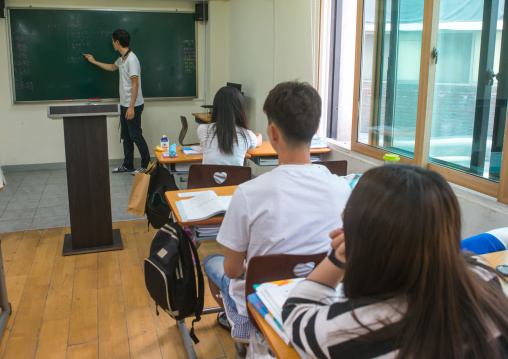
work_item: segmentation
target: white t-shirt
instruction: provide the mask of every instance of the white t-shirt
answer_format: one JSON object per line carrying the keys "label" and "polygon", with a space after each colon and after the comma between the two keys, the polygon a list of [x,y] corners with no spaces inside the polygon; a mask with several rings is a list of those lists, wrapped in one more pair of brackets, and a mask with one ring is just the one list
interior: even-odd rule
{"label": "white t-shirt", "polygon": [[[234,142],[233,145],[233,155],[228,155],[221,153],[219,149],[217,135],[213,136],[215,123],[198,125],[197,133],[200,144],[203,150],[203,164],[210,164],[227,165],[242,166],[247,150],[256,148],[257,142],[255,134],[252,131],[236,126],[238,143]],[[242,135],[242,131],[245,135],[246,141]]]}
{"label": "white t-shirt", "polygon": [[144,101],[142,94],[141,85],[141,70],[139,61],[137,57],[131,50],[126,58],[121,56],[115,61],[115,65],[118,67],[119,71],[120,105],[124,107],[129,107],[131,100],[132,82],[131,78],[138,77],[139,88],[135,104],[135,106],[143,105]]}
{"label": "white t-shirt", "polygon": [[[252,256],[272,254],[313,254],[327,252],[330,248],[331,239],[328,234],[333,230],[342,227],[341,214],[351,192],[350,186],[344,178],[331,174],[326,167],[319,165],[282,165],[250,181],[241,184],[234,193],[218,235],[217,241],[231,250],[240,252],[247,251],[247,264]],[[247,316],[245,300],[245,273],[239,278],[230,280],[229,293],[236,304],[239,314]]]}

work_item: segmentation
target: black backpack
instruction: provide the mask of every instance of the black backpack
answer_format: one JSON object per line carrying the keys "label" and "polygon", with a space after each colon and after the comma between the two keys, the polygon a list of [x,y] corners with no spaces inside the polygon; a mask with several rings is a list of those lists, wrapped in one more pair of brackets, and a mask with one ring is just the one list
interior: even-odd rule
{"label": "black backpack", "polygon": [[[157,307],[160,307],[174,319],[179,320],[195,315],[195,319],[192,322],[192,328],[189,334],[197,345],[199,341],[194,333],[194,323],[200,320],[204,304],[204,282],[198,254],[194,244],[184,230],[176,223],[166,223],[154,236],[150,249],[150,256],[144,260],[144,269],[145,283],[149,293],[155,302],[157,315],[159,314]],[[192,254],[194,254],[195,266],[193,262]],[[197,275],[197,287],[196,284],[196,273]]]}
{"label": "black backpack", "polygon": [[156,230],[160,228],[170,221],[170,215],[171,211],[168,203],[165,197],[165,192],[168,191],[179,190],[172,174],[158,162],[153,164],[154,168],[151,170],[145,209],[148,221],[148,226],[152,225]]}

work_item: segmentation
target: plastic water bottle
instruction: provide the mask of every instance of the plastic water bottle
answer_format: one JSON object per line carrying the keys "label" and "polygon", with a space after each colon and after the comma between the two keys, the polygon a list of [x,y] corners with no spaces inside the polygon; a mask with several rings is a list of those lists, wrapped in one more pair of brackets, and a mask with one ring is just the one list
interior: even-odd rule
{"label": "plastic water bottle", "polygon": [[160,145],[162,149],[163,147],[164,152],[168,151],[169,149],[169,141],[165,134],[164,136],[163,134],[162,140],[161,138]]}

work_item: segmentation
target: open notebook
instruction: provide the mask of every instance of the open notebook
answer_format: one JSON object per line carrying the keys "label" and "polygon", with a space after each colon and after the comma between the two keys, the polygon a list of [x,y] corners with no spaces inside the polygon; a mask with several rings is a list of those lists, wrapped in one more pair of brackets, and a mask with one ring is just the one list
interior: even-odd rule
{"label": "open notebook", "polygon": [[178,201],[177,200],[176,205],[183,221],[187,222],[203,220],[214,216],[221,213],[225,213],[233,196],[218,196],[213,190],[199,192],[194,198]]}

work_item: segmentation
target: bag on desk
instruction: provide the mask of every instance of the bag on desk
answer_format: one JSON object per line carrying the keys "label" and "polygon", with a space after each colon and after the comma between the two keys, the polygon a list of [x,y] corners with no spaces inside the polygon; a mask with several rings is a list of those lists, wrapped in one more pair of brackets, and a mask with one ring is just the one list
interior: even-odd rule
{"label": "bag on desk", "polygon": [[127,208],[127,212],[139,216],[144,216],[147,196],[150,179],[150,175],[146,173],[136,173],[135,176],[131,191]]}
{"label": "bag on desk", "polygon": [[170,221],[170,215],[171,211],[165,197],[165,192],[168,191],[179,190],[172,174],[158,162],[155,162],[153,170],[150,175],[150,179],[149,183],[147,197],[146,195],[145,210],[148,221],[148,226],[151,224],[154,228],[158,229],[162,227]]}
{"label": "bag on desk", "polygon": [[[156,311],[158,316],[158,307],[162,308],[166,313],[176,320],[180,320],[195,315],[190,332],[190,336],[197,345],[199,341],[194,333],[194,323],[200,320],[204,304],[204,281],[199,258],[196,248],[185,231],[176,223],[168,223],[161,228],[153,238],[150,249],[150,256],[144,260],[144,273],[146,288],[156,304]],[[193,260],[193,254],[195,259],[195,266]]]}

